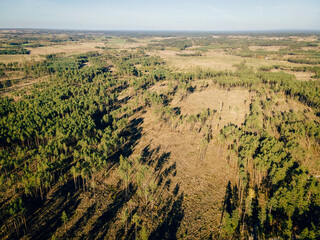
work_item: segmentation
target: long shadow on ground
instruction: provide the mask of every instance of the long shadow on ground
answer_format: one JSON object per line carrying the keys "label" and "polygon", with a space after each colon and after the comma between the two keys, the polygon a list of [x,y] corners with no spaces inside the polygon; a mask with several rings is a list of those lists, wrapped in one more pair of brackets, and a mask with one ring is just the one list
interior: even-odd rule
{"label": "long shadow on ground", "polygon": [[104,239],[112,223],[118,212],[127,201],[129,201],[136,190],[134,189],[129,190],[130,194],[130,195],[126,197],[126,195],[125,190],[120,191],[116,196],[112,204],[108,205],[107,209],[104,212],[97,220],[93,226],[87,237],[83,237],[80,239]]}
{"label": "long shadow on ground", "polygon": [[184,211],[182,207],[183,199],[184,199],[184,195],[182,192],[177,199],[173,204],[171,210],[170,210],[162,224],[159,225],[156,230],[152,232],[149,238],[150,239],[168,239],[172,240],[177,239],[176,235],[179,227],[184,216]]}
{"label": "long shadow on ground", "polygon": [[69,216],[73,215],[78,206],[80,202],[79,197],[80,191],[74,189],[74,185],[73,180],[61,186],[53,194],[54,198],[48,199],[44,202],[41,208],[30,215],[27,222],[28,226],[28,232],[32,234],[28,236],[31,239],[50,239],[51,237],[58,228],[63,225],[61,218],[63,211],[65,211],[68,217]]}

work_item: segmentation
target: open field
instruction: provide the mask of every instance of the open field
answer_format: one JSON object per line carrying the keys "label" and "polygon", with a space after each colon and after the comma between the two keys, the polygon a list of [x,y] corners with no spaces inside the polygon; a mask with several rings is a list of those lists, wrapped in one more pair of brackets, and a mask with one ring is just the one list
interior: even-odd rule
{"label": "open field", "polygon": [[152,42],[154,42],[161,41],[165,39],[169,39],[171,38],[159,37],[146,37],[144,38],[127,38],[129,39],[114,38],[108,39],[107,44],[108,47],[121,50],[136,48],[145,47]]}
{"label": "open field", "polygon": [[31,60],[40,60],[41,58],[40,56],[34,57],[32,57],[28,55],[1,55],[0,57],[0,61],[6,64],[9,63],[13,62],[17,62],[21,63]]}
{"label": "open field", "polygon": [[179,107],[182,115],[200,114],[203,109],[212,109],[216,110],[219,116],[219,120],[214,121],[215,126],[221,125],[218,127],[221,128],[229,124],[235,124],[239,126],[244,123],[245,115],[249,113],[250,94],[248,91],[241,89],[235,89],[231,91],[217,89],[215,86],[200,92],[196,92],[189,95],[181,100],[175,99],[172,100],[172,107]]}
{"label": "open field", "polygon": [[81,42],[79,43],[75,42],[77,43],[62,45],[57,45],[46,47],[42,47],[30,49],[28,50],[31,50],[30,57],[35,57],[43,55],[58,53],[65,53],[69,55],[71,54],[75,54],[79,53],[79,54],[91,51],[98,51],[100,50],[96,48],[105,46],[105,44],[101,42],[87,42],[83,43]]}
{"label": "open field", "polygon": [[67,55],[77,54],[84,53],[92,51],[102,52],[104,47],[121,50],[126,50],[134,48],[144,47],[152,41],[162,40],[168,38],[153,37],[155,38],[137,39],[133,39],[133,42],[131,42],[126,39],[117,38],[113,38],[106,40],[101,40],[81,42],[76,42],[66,43],[61,45],[57,44],[51,46],[47,46],[32,48],[26,48],[31,51],[29,55],[0,55],[0,62],[6,63],[15,62],[23,62],[31,60],[39,60],[43,58],[43,56],[50,54],[64,53]]}
{"label": "open field", "polygon": [[278,51],[282,49],[286,48],[286,46],[249,46],[249,49],[253,51],[259,50],[270,51]]}
{"label": "open field", "polygon": [[[190,57],[178,56],[179,52],[177,51],[164,50],[164,51],[151,52],[148,54],[158,56],[166,60],[170,67],[170,68],[175,70],[186,71],[197,68],[197,67],[206,68],[219,71],[224,70],[235,70],[234,65],[239,64],[245,60],[247,65],[256,69],[261,68],[259,67],[278,65],[289,67],[294,67],[299,66],[299,64],[289,63],[287,61],[252,58],[245,58],[238,56],[230,55],[225,53],[220,50],[210,50],[200,56],[192,56]],[[193,53],[192,51],[188,52],[187,50],[186,54]]]}
{"label": "open field", "polygon": [[87,42],[85,43],[72,43],[61,45],[48,46],[33,48],[31,48],[27,49],[31,51],[29,55],[0,55],[0,62],[8,63],[13,62],[25,62],[33,59],[34,60],[40,60],[46,55],[50,54],[65,53],[68,55],[76,54],[80,53],[84,53],[92,51],[96,51],[101,52],[102,50],[95,47],[103,47],[106,45],[102,42]]}

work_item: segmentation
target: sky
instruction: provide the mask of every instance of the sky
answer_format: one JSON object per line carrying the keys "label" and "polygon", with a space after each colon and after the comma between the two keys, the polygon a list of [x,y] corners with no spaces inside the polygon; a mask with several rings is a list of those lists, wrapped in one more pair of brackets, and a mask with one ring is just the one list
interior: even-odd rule
{"label": "sky", "polygon": [[237,31],[270,30],[320,30],[320,0],[204,0],[91,0],[0,0],[0,28],[34,28],[57,29],[102,30],[156,30],[163,31],[167,30],[176,31]]}

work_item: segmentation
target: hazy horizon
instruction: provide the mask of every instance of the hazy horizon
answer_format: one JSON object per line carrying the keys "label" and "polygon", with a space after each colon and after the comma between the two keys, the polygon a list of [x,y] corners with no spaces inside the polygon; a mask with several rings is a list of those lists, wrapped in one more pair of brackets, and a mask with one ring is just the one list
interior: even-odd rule
{"label": "hazy horizon", "polygon": [[267,2],[247,0],[243,1],[227,0],[223,2],[204,0],[195,1],[191,0],[181,1],[182,0],[171,1],[165,0],[161,2],[140,0],[134,2],[126,0],[116,2],[112,1],[93,0],[89,2],[81,0],[77,1],[73,0],[66,2],[59,0],[29,0],[5,0],[0,2],[0,28],[60,29],[71,30],[124,31],[244,31],[286,31],[290,30],[307,31],[320,31],[320,1],[312,0],[295,0],[291,1],[287,0],[278,1],[272,0]]}
{"label": "hazy horizon", "polygon": [[263,33],[298,33],[296,34],[303,33],[320,33],[320,29],[276,29],[254,30],[178,30],[174,29],[170,30],[165,29],[161,30],[154,30],[136,29],[130,30],[132,29],[95,29],[73,28],[75,29],[67,28],[43,28],[21,27],[0,27],[0,30],[19,30],[50,31],[59,31],[92,32],[104,32],[117,33],[115,32],[124,33],[136,32],[147,33],[215,33],[219,34],[226,33]]}

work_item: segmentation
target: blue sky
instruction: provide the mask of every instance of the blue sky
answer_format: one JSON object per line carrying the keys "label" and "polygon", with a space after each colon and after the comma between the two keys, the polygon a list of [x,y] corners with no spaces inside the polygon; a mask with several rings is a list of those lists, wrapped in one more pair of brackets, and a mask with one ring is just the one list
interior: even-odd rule
{"label": "blue sky", "polygon": [[113,30],[195,30],[199,31],[212,30],[268,30],[291,29],[301,29],[320,30],[320,0],[202,0],[160,0],[156,1],[150,0],[31,0],[0,0],[0,28],[39,28],[72,29]]}

